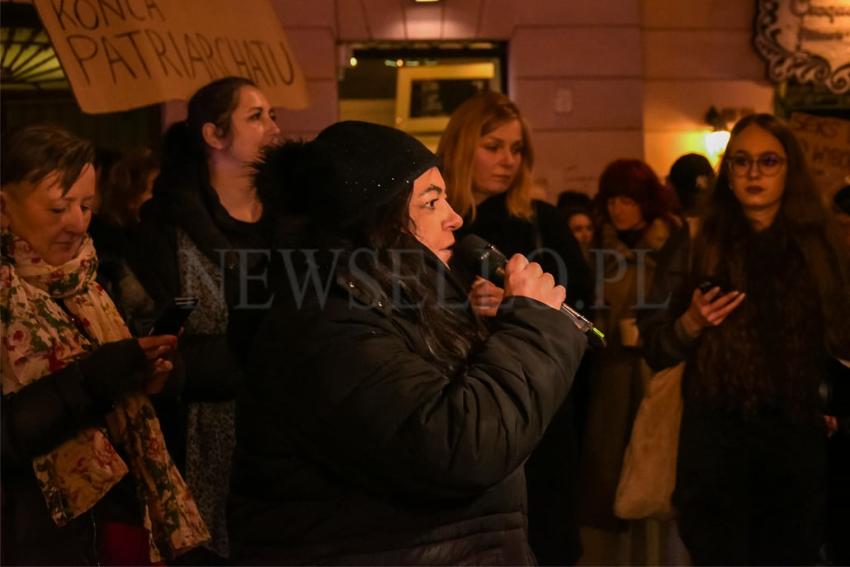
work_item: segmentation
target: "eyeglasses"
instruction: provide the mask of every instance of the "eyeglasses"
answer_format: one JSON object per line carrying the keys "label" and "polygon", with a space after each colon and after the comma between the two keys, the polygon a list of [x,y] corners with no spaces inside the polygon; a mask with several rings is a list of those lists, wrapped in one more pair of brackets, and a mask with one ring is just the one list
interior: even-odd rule
{"label": "eyeglasses", "polygon": [[757,171],[764,176],[773,176],[779,173],[782,167],[787,161],[787,159],[775,153],[769,152],[760,155],[754,158],[746,154],[737,154],[727,158],[729,168],[733,175],[740,177],[748,176],[754,164],[757,166]]}

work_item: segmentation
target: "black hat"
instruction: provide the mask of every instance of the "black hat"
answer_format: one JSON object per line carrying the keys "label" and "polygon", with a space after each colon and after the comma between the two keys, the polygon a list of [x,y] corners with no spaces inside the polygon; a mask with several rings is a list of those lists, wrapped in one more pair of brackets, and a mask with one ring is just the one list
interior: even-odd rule
{"label": "black hat", "polygon": [[328,127],[310,142],[287,142],[266,152],[262,163],[257,166],[256,183],[264,202],[274,207],[281,207],[284,212],[309,216],[325,224],[354,225],[366,212],[386,203],[401,192],[410,192],[414,180],[427,170],[439,164],[439,159],[418,140],[395,128],[359,121],[343,121]]}

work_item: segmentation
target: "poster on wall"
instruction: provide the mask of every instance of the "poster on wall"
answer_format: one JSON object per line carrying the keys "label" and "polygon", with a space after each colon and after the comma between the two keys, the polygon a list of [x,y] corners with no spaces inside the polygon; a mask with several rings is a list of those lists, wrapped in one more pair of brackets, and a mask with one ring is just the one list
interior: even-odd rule
{"label": "poster on wall", "polygon": [[850,183],[850,121],[836,118],[818,116],[797,112],[790,116],[790,125],[801,145],[811,174],[824,200],[829,201],[838,189]]}
{"label": "poster on wall", "polygon": [[82,111],[91,114],[123,111],[170,100],[186,100],[201,86],[218,78],[234,75],[250,78],[265,92],[273,107],[306,108],[308,99],[304,76],[293,54],[279,20],[268,0],[75,0],[33,0]]}
{"label": "poster on wall", "polygon": [[755,45],[758,51],[766,60],[770,79],[778,83],[794,77],[802,83],[811,82],[824,85],[834,93],[850,93],[850,2],[843,0],[759,0],[755,28]]}

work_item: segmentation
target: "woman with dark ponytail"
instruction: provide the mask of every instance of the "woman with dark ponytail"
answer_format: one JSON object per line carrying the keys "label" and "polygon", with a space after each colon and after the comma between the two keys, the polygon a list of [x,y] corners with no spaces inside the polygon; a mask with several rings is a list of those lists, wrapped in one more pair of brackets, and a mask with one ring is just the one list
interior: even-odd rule
{"label": "woman with dark ponytail", "polygon": [[172,126],[165,136],[161,173],[154,186],[154,196],[141,210],[142,221],[132,261],[133,269],[161,311],[173,303],[175,296],[197,296],[199,305],[186,322],[178,350],[184,378],[178,401],[168,408],[163,400],[160,408],[168,446],[185,475],[213,537],[207,547],[208,555],[195,558],[206,565],[229,556],[225,516],[231,457],[234,442],[234,395],[243,378],[242,362],[270,294],[264,282],[273,223],[254,187],[252,163],[280,134],[267,98],[251,80],[230,76],[213,82],[197,91],[189,101],[187,119]]}
{"label": "woman with dark ponytail", "polygon": [[238,401],[237,444],[229,510],[235,562],[248,564],[431,565],[479,564],[520,565],[535,562],[527,543],[524,463],[567,394],[587,340],[557,312],[566,292],[538,265],[516,254],[506,266],[506,296],[488,331],[469,308],[465,290],[447,269],[461,220],[448,203],[436,156],[415,139],[395,129],[361,122],[341,122],[326,129],[312,142],[287,144],[269,153],[258,171],[258,188],[288,214],[287,227],[298,227],[281,244],[286,276],[275,290],[274,304],[259,334],[245,388]]}
{"label": "woman with dark ponytail", "polygon": [[670,290],[674,293],[668,309],[642,318],[640,325],[646,359],[657,370],[686,360],[682,390],[684,402],[674,503],[679,512],[680,533],[695,565],[812,564],[818,562],[824,498],[827,424],[819,391],[831,358],[850,359],[850,277],[848,259],[818,200],[799,145],[789,127],[771,115],[757,114],[743,118],[734,127],[711,198],[693,243],[686,242],[657,270],[652,303],[662,303]]}

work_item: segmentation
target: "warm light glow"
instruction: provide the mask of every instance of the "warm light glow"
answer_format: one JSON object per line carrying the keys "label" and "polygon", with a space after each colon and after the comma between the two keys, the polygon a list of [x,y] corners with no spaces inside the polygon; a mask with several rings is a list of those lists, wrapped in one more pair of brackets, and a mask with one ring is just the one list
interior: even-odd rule
{"label": "warm light glow", "polygon": [[730,132],[725,130],[719,130],[705,133],[704,137],[706,153],[709,160],[716,166],[725,150],[730,138]]}
{"label": "warm light glow", "polygon": [[44,30],[37,31],[27,28],[1,28],[0,33],[0,82],[3,90],[40,89],[67,89],[68,85],[65,75]]}
{"label": "warm light glow", "polygon": [[399,67],[403,67],[405,63],[403,59],[397,59],[396,62],[396,66]]}
{"label": "warm light glow", "polygon": [[358,65],[358,61],[356,57],[355,56],[351,56],[349,60],[349,64],[351,67],[355,67]]}

